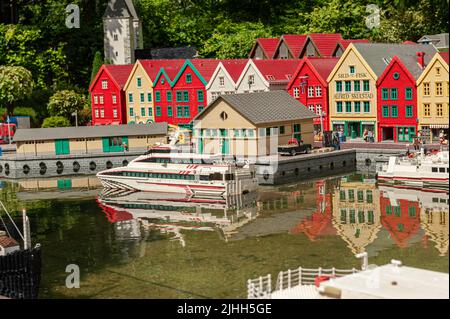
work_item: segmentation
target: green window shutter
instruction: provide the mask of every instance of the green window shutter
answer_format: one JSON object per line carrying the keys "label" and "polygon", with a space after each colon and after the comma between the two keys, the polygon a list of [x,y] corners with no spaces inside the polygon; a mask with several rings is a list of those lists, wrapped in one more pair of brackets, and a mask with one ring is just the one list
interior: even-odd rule
{"label": "green window shutter", "polygon": [[152,93],[148,93],[147,96],[147,98],[148,102],[152,102]]}
{"label": "green window shutter", "polygon": [[300,133],[301,131],[301,125],[299,124],[294,124],[293,129],[295,134],[296,133]]}
{"label": "green window shutter", "polygon": [[370,103],[369,101],[365,101],[364,104],[364,112],[369,113],[370,111]]}
{"label": "green window shutter", "polygon": [[336,92],[342,92],[342,82],[340,81],[336,81]]}
{"label": "green window shutter", "polygon": [[107,137],[103,137],[102,140],[103,152],[106,153],[110,152],[109,138]]}
{"label": "green window shutter", "polygon": [[134,109],[132,108],[129,109],[129,114],[131,117],[134,116]]}
{"label": "green window shutter", "polygon": [[200,113],[204,110],[204,106],[203,105],[199,105],[198,108],[198,113]]}
{"label": "green window shutter", "polygon": [[368,211],[368,223],[370,224],[374,224],[374,215],[373,211]]}
{"label": "green window shutter", "polygon": [[156,116],[160,116],[158,117],[162,116],[161,107],[162,106],[156,106]]}
{"label": "green window shutter", "polygon": [[190,111],[189,106],[184,106],[184,116],[185,118],[189,118],[190,116]]}
{"label": "green window shutter", "polygon": [[392,214],[392,206],[390,205],[386,205],[386,214],[387,216],[391,216]]}
{"label": "green window shutter", "polygon": [[182,102],[182,91],[176,91],[176,101],[178,102]]}
{"label": "green window shutter", "polygon": [[360,82],[359,80],[355,80],[354,83],[354,90],[355,92],[359,92],[361,88],[360,87]]}
{"label": "green window shutter", "polygon": [[178,118],[182,118],[183,117],[183,113],[182,106],[177,106],[177,116]]}
{"label": "green window shutter", "polygon": [[351,113],[351,102],[345,102],[346,113]]}
{"label": "green window shutter", "polygon": [[367,92],[370,91],[370,84],[369,80],[364,80],[363,83],[363,91]]}
{"label": "green window shutter", "polygon": [[413,107],[412,105],[408,105],[407,104],[405,113],[407,118],[409,118],[413,117]]}
{"label": "green window shutter", "polygon": [[355,211],[354,209],[350,209],[349,214],[350,223],[353,224],[356,222],[356,218]]}
{"label": "green window shutter", "polygon": [[405,99],[407,100],[411,100],[413,99],[412,88],[405,88]]}
{"label": "green window shutter", "polygon": [[347,216],[346,210],[342,209],[341,208],[340,215],[340,222],[343,224],[347,223],[346,222],[347,217],[346,214]]}
{"label": "green window shutter", "polygon": [[361,109],[360,104],[360,102],[354,102],[354,112],[359,113],[360,113]]}
{"label": "green window shutter", "polygon": [[137,78],[137,86],[139,89],[142,85],[142,83],[141,78]]}
{"label": "green window shutter", "polygon": [[364,200],[364,194],[363,190],[358,190],[357,192],[357,196],[358,202],[363,202]]}
{"label": "green window shutter", "polygon": [[355,67],[354,66],[350,66],[349,68],[349,72],[350,74],[354,74],[355,72]]}
{"label": "green window shutter", "polygon": [[349,189],[348,192],[348,197],[350,202],[354,202],[354,191],[353,189]]}
{"label": "green window shutter", "polygon": [[367,190],[366,193],[366,202],[369,203],[373,203],[373,194],[371,190]]}
{"label": "green window shutter", "polygon": [[151,118],[153,115],[153,110],[150,106],[148,109],[148,113]]}
{"label": "green window shutter", "polygon": [[358,210],[358,221],[360,224],[365,222],[365,218],[364,211],[362,210]]}
{"label": "green window shutter", "polygon": [[397,225],[397,227],[399,232],[403,232],[404,230],[404,225],[400,223]]}
{"label": "green window shutter", "polygon": [[409,206],[408,209],[408,213],[409,217],[415,217],[416,215],[416,207],[412,206]]}
{"label": "green window shutter", "polygon": [[172,93],[171,91],[167,91],[166,94],[166,98],[167,102],[171,102],[172,100]]}
{"label": "green window shutter", "polygon": [[392,105],[391,108],[391,117],[398,117],[398,107],[396,105]]}
{"label": "green window shutter", "polygon": [[140,93],[140,102],[143,103],[145,102],[145,97],[144,93]]}
{"label": "green window shutter", "polygon": [[337,105],[337,113],[342,113],[342,102],[337,102],[336,107]]}
{"label": "green window shutter", "polygon": [[400,206],[394,206],[394,214],[396,217],[400,217],[401,215],[401,211]]}
{"label": "green window shutter", "polygon": [[186,73],[186,83],[192,83],[192,75],[188,73],[187,75]]}
{"label": "green window shutter", "polygon": [[141,116],[145,116],[145,108],[141,108]]}
{"label": "green window shutter", "polygon": [[389,117],[389,107],[387,105],[383,105],[382,108],[382,116],[385,117]]}
{"label": "green window shutter", "polygon": [[388,100],[389,98],[389,93],[387,88],[383,88],[382,91],[382,100]]}
{"label": "green window shutter", "polygon": [[198,102],[204,102],[204,94],[203,90],[198,90],[197,92]]}
{"label": "green window shutter", "polygon": [[391,97],[390,95],[391,100],[397,100],[398,96],[398,92],[397,88],[392,88],[391,91]]}
{"label": "green window shutter", "polygon": [[167,109],[167,116],[172,117],[172,106],[168,106]]}
{"label": "green window shutter", "polygon": [[183,101],[185,102],[189,102],[189,92],[187,91],[183,91]]}
{"label": "green window shutter", "polygon": [[155,94],[155,98],[156,102],[160,102],[161,98],[160,93],[160,91],[156,91]]}
{"label": "green window shutter", "polygon": [[346,199],[346,195],[345,190],[340,190],[340,200],[343,201]]}
{"label": "green window shutter", "polygon": [[351,92],[351,81],[345,81],[345,92]]}
{"label": "green window shutter", "polygon": [[133,95],[134,94],[130,93],[128,95],[129,102],[132,103],[133,103]]}

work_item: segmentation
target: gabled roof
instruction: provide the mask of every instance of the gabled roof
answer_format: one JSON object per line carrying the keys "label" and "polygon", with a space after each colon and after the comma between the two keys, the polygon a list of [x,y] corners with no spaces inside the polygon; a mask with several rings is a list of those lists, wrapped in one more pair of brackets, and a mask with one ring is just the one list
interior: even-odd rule
{"label": "gabled roof", "polygon": [[284,82],[288,83],[292,78],[295,71],[301,60],[252,60],[254,64],[261,74],[265,80],[271,83],[280,83]]}
{"label": "gabled roof", "polygon": [[185,61],[181,59],[171,60],[164,59],[161,59],[157,60],[139,60],[139,61],[146,72],[152,80],[153,81],[156,77],[161,67],[162,68],[167,68],[171,66],[175,66],[175,70],[177,65],[181,66],[184,62]]}
{"label": "gabled roof", "polygon": [[170,64],[160,68],[153,82],[155,84],[156,84],[161,76],[165,76],[163,77],[169,82],[170,86],[173,86],[173,82],[175,78],[180,71],[185,62],[184,60],[171,60],[172,64],[171,62]]}
{"label": "gabled roof", "polygon": [[96,76],[89,87],[89,91],[92,90],[99,79],[100,75],[104,72],[106,72],[115,85],[121,89],[123,89],[134,66],[134,65],[130,64],[126,65],[114,65],[104,64],[99,70]]}
{"label": "gabled roof", "polygon": [[278,50],[282,42],[285,42],[289,50],[294,58],[298,58],[306,42],[307,36],[308,35],[284,35],[280,37],[278,44],[274,53]]}
{"label": "gabled roof", "polygon": [[253,58],[254,53],[258,45],[259,45],[265,54],[268,59],[272,59],[275,52],[277,48],[279,42],[279,38],[258,38],[254,44],[250,53],[250,58]]}
{"label": "gabled roof", "polygon": [[440,49],[445,48],[449,48],[449,33],[440,33],[442,34],[429,35],[425,35],[418,40],[417,42],[422,44],[430,42],[437,48]]}
{"label": "gabled roof", "polygon": [[270,123],[297,120],[312,119],[318,116],[283,90],[255,93],[248,93],[225,95],[220,96],[193,119],[196,120],[204,116],[214,105],[223,100],[249,121],[256,125]]}
{"label": "gabled roof", "polygon": [[[436,62],[438,61],[443,64],[443,66],[447,73],[449,72],[448,56],[448,52],[447,54],[440,52],[436,52],[423,71],[416,81],[416,86],[420,85]],[[447,56],[447,60],[445,60],[446,55]]]}
{"label": "gabled roof", "polygon": [[423,73],[417,62],[417,52],[425,52],[425,62],[430,61],[436,52],[436,49],[430,46],[419,45],[401,44],[370,43],[369,43],[351,43],[370,67],[377,77],[381,76],[387,66],[396,55],[403,61],[414,77],[418,77],[417,73]]}
{"label": "gabled roof", "polygon": [[248,59],[236,59],[234,60],[222,60],[221,63],[234,82],[237,82],[248,61]]}
{"label": "gabled roof", "polygon": [[335,57],[325,58],[312,57],[308,58],[303,58],[299,64],[292,77],[292,78],[287,86],[288,89],[293,85],[300,72],[303,68],[305,64],[309,65],[312,70],[316,76],[325,87],[328,86],[327,79],[332,70],[339,60],[339,58]]}
{"label": "gabled roof", "polygon": [[47,128],[17,129],[13,139],[17,142],[40,140],[67,139],[86,138],[112,137],[146,135],[166,135],[168,127],[166,122],[130,125],[110,125],[88,126],[69,127]]}
{"label": "gabled roof", "polygon": [[[316,48],[318,52],[320,57],[330,57],[332,56],[337,45],[342,39],[341,33],[313,33],[308,35],[307,44],[310,40]],[[302,50],[301,54],[305,50],[306,46]]]}
{"label": "gabled roof", "polygon": [[104,14],[102,18],[125,18],[132,17],[135,19],[139,19],[132,0],[109,0]]}
{"label": "gabled roof", "polygon": [[371,42],[367,39],[341,39],[339,43],[341,44],[344,50],[348,47],[350,43],[367,43]]}
{"label": "gabled roof", "polygon": [[201,76],[205,81],[205,85],[211,78],[220,60],[216,59],[192,59],[194,60],[189,60],[195,68],[201,75]]}
{"label": "gabled roof", "polygon": [[449,52],[441,52],[439,53],[440,55],[447,64],[448,66],[449,62]]}

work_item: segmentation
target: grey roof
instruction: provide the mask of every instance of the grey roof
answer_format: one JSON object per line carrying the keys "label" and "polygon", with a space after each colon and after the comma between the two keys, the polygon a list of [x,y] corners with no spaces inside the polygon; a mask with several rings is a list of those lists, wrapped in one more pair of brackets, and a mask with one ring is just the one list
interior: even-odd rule
{"label": "grey roof", "polygon": [[423,71],[420,67],[417,61],[417,52],[425,52],[424,61],[426,66],[438,50],[431,46],[425,46],[421,44],[396,44],[374,43],[353,43],[354,46],[363,57],[378,77],[383,73],[386,67],[390,62],[394,56],[398,56],[402,61],[414,77],[417,79]]}
{"label": "grey roof", "polygon": [[[311,119],[318,116],[301,103],[291,96],[284,90],[278,90],[276,91],[253,93],[246,93],[226,95],[222,95],[213,102],[210,106],[216,103],[222,99],[242,115],[254,124],[254,125],[294,120]],[[202,113],[198,114],[195,119],[199,118],[203,114],[210,108],[208,106]]]}
{"label": "grey roof", "polygon": [[442,34],[429,35],[425,35],[416,42],[424,44],[428,44],[431,42],[436,48],[440,49],[445,48],[449,48],[449,33],[440,33]]}
{"label": "grey roof", "polygon": [[139,50],[135,50],[135,55],[136,59],[192,59],[197,57],[197,51],[196,47],[192,46],[188,46],[184,47],[162,48],[156,48]]}
{"label": "grey roof", "polygon": [[148,135],[166,135],[168,127],[166,122],[159,122],[161,123],[126,125],[115,125],[93,126],[66,127],[56,128],[44,128],[22,129],[17,130],[14,136],[14,141],[18,142],[40,140],[66,139],[89,138],[131,136]]}
{"label": "grey roof", "polygon": [[135,19],[139,19],[139,18],[133,4],[133,0],[109,0],[103,17],[106,18],[113,18],[132,17]]}

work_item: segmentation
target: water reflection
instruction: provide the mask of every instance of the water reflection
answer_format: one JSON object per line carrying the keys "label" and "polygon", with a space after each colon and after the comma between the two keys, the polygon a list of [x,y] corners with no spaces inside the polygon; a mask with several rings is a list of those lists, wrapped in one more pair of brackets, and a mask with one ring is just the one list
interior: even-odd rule
{"label": "water reflection", "polygon": [[305,234],[310,241],[318,241],[327,236],[339,236],[346,244],[353,255],[368,250],[372,256],[394,244],[400,248],[406,248],[419,241],[426,248],[430,239],[441,256],[447,255],[449,238],[448,219],[448,190],[397,188],[393,186],[378,186],[373,177],[356,174],[344,177],[320,180],[302,184],[260,189],[257,193],[251,193],[244,196],[232,197],[222,201],[209,199],[198,199],[192,200],[183,195],[154,193],[118,191],[102,191],[97,200],[98,204],[107,217],[109,222],[115,224],[117,238],[123,238],[141,240],[149,230],[157,230],[171,240],[178,241],[183,248],[186,244],[184,233],[192,231],[201,232],[216,232],[221,239],[227,242],[249,238],[284,233],[288,233],[292,235]]}

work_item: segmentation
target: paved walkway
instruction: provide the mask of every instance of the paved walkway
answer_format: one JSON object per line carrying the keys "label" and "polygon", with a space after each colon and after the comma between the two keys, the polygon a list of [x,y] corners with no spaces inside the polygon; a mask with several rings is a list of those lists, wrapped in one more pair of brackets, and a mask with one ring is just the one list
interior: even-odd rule
{"label": "paved walkway", "polygon": [[[358,148],[365,149],[383,149],[402,150],[406,150],[409,145],[410,150],[413,150],[412,144],[408,143],[379,142],[369,143],[362,141],[354,140],[356,141],[351,140],[340,144],[341,146],[341,150]],[[435,149],[439,150],[440,145],[436,143],[437,144],[425,144],[426,150]],[[314,142],[314,147],[322,147],[322,142]],[[448,146],[444,146],[444,150],[448,150]]]}

